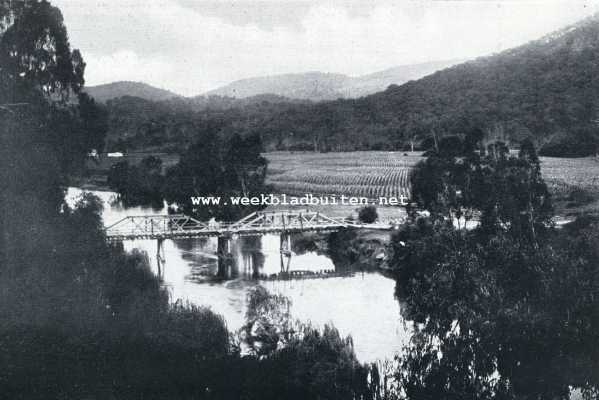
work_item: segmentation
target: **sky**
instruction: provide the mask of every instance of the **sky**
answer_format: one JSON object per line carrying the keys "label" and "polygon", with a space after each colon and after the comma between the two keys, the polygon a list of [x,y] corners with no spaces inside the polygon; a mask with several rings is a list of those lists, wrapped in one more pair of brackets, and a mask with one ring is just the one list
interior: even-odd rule
{"label": "sky", "polygon": [[598,12],[599,1],[552,0],[406,1],[331,1],[321,0],[280,1],[115,0],[50,0],[62,10],[72,47],[80,49],[87,63],[86,82],[88,86],[123,80],[140,81],[184,95],[197,95],[239,79],[276,74],[318,71],[357,76],[400,65],[439,60],[468,59],[491,54],[528,42]]}

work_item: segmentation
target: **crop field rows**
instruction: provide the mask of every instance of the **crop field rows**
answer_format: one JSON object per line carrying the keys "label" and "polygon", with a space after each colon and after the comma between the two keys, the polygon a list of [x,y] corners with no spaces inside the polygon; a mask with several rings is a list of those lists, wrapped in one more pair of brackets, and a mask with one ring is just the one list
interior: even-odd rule
{"label": "crop field rows", "polygon": [[421,159],[419,154],[406,155],[400,152],[354,152],[350,153],[269,153],[265,155],[269,161],[269,173],[267,177],[267,183],[273,186],[276,191],[289,194],[300,195],[307,193],[318,195],[340,195],[365,197],[376,200],[381,197],[397,197],[404,196],[409,197],[410,190],[409,183],[409,173],[412,166]]}
{"label": "crop field rows", "polygon": [[[268,153],[264,154],[269,161],[267,181],[278,192],[296,195],[311,193],[315,195],[332,195],[361,196],[376,200],[380,197],[401,196],[410,196],[409,174],[411,167],[422,159],[419,153],[385,152],[370,151],[372,152],[325,153],[290,153],[284,152]],[[542,173],[552,193],[559,196],[567,195],[574,187],[599,194],[599,161],[595,158],[559,158],[541,157]]]}
{"label": "crop field rows", "polygon": [[563,194],[575,188],[579,188],[590,192],[599,193],[599,160],[591,157],[583,158],[562,158],[542,157],[542,173],[552,193],[557,194]]}

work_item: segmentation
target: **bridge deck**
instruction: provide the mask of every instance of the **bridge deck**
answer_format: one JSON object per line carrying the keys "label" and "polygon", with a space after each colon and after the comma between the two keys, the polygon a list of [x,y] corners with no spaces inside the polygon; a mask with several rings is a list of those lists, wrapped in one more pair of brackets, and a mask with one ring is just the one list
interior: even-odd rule
{"label": "bridge deck", "polygon": [[364,224],[343,218],[331,218],[316,212],[256,212],[234,223],[206,223],[184,215],[169,215],[129,216],[106,228],[106,236],[108,241],[117,241],[147,239],[164,239],[244,236],[254,236],[258,235],[305,232],[330,232],[345,228],[391,230],[398,226],[399,221],[380,222],[372,224]]}

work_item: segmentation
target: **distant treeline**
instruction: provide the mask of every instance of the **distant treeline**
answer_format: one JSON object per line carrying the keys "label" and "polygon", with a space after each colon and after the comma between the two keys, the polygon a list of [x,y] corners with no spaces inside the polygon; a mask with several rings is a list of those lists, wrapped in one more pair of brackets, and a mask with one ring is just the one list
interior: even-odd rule
{"label": "distant treeline", "polygon": [[450,134],[462,135],[474,126],[483,128],[489,142],[498,139],[514,145],[524,139],[531,139],[543,155],[585,156],[597,152],[599,108],[599,79],[594,72],[599,68],[599,23],[596,18],[581,22],[577,27],[508,51],[455,66],[401,86],[392,85],[387,90],[367,97],[315,103],[294,101],[269,95],[239,100],[218,97],[170,100],[162,102],[151,102],[137,98],[125,97],[109,101],[110,127],[108,135],[108,150],[126,150],[154,148],[164,150],[180,150],[202,131],[208,130],[223,135],[260,135],[266,150],[346,151],[351,150],[396,150],[429,147],[433,141]]}

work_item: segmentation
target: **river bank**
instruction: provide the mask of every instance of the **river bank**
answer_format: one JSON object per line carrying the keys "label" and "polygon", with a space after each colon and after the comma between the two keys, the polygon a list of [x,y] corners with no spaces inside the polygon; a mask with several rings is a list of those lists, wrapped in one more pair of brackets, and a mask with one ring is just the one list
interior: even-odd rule
{"label": "river bank", "polygon": [[[372,362],[389,358],[400,351],[411,335],[400,313],[400,306],[394,296],[395,281],[380,273],[361,256],[350,260],[337,254],[361,254],[360,246],[354,244],[358,252],[341,250],[332,257],[324,247],[326,238],[320,238],[321,248],[301,248],[301,238],[296,236],[292,240],[293,253],[288,263],[286,257],[281,263],[280,238],[276,235],[266,235],[259,238],[236,238],[232,243],[235,265],[224,279],[214,280],[218,269],[214,255],[217,249],[216,239],[194,239],[166,240],[163,244],[164,263],[161,274],[164,286],[168,289],[171,302],[189,303],[200,306],[206,306],[223,317],[231,331],[236,331],[243,326],[248,303],[247,297],[250,290],[257,286],[262,286],[270,292],[287,297],[291,302],[291,312],[294,318],[322,327],[326,324],[332,324],[344,335],[352,335],[357,356],[362,362]],[[124,208],[116,202],[116,193],[105,191],[94,191],[101,198],[104,208],[102,215],[105,227],[129,215],[146,215],[167,214],[166,208],[157,210],[143,207]],[[140,250],[146,253],[154,273],[159,274],[156,255],[156,242],[151,240],[124,241],[126,251]],[[269,276],[279,274],[286,269],[292,277],[288,279],[255,279],[256,276]],[[70,188],[67,198],[74,199],[81,193],[80,189]],[[320,271],[330,271],[317,279],[311,279]],[[364,234],[363,239],[375,238],[370,234]]]}

